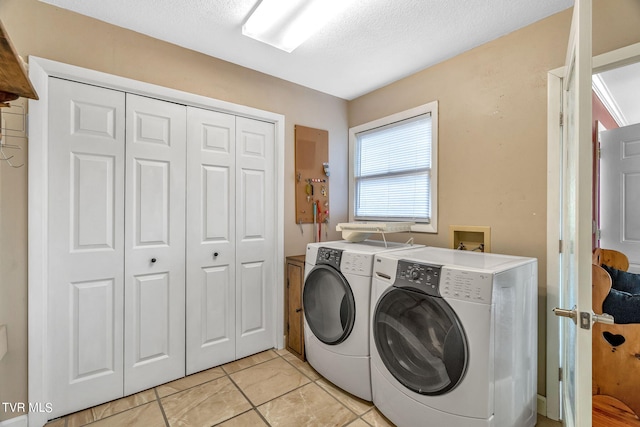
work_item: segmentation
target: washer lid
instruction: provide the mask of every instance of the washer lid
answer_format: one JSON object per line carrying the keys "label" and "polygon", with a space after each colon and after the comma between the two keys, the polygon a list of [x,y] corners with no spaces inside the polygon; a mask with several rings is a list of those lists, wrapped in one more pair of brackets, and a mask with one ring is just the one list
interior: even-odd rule
{"label": "washer lid", "polygon": [[437,264],[448,267],[458,266],[462,268],[480,270],[494,273],[510,269],[516,266],[531,262],[535,260],[534,258],[488,253],[484,253],[465,251],[433,247],[420,247],[386,253],[378,256],[394,259],[404,259],[411,262],[419,262]]}

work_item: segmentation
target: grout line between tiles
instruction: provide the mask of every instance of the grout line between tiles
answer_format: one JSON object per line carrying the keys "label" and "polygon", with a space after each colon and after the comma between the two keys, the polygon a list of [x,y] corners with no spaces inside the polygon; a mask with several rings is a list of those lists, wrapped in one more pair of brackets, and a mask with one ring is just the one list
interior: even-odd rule
{"label": "grout line between tiles", "polygon": [[[323,380],[329,381],[324,377],[318,373],[319,378],[313,379],[303,371],[297,367],[295,365],[282,355],[278,355],[281,357],[288,363],[295,368],[302,374],[308,378],[320,388],[348,410],[356,415],[356,419],[350,421],[346,426],[354,422],[358,419],[362,420],[367,426],[373,426],[363,418],[366,416],[366,415],[376,410],[376,406],[371,402],[372,406],[363,413],[359,415],[348,407],[345,404],[338,400],[338,398],[318,384],[318,381]],[[308,363],[307,361],[302,363]]]}
{"label": "grout line between tiles", "polygon": [[[163,397],[168,397],[202,385],[214,381],[224,378],[226,376],[251,406],[249,410],[242,412],[215,425],[219,425],[234,418],[247,413],[253,409],[268,427],[273,427],[248,397],[231,376],[236,373],[274,360],[279,357],[296,370],[300,374],[310,381],[293,389],[281,395],[272,398],[260,404],[263,405],[310,384],[314,384],[330,396],[342,406],[355,415],[356,419],[350,421],[351,424],[360,418],[365,424],[370,425],[363,417],[375,409],[374,405],[360,416],[317,382],[321,380],[326,380],[322,375],[318,374],[318,378],[314,379],[303,370],[299,368],[285,356],[292,353],[279,354],[275,349],[270,349],[277,355],[270,359],[259,362],[239,370],[229,373],[222,367],[225,365],[219,365],[222,374],[221,376],[184,389],[176,391]],[[155,399],[160,408],[166,427],[171,427],[158,392],[157,387],[152,387]],[[142,405],[136,405],[128,409],[111,415],[112,416],[131,410]],[[64,416],[64,427],[69,427],[69,416]],[[97,419],[92,422],[97,422]]]}
{"label": "grout line between tiles", "polygon": [[160,398],[156,388],[154,386],[153,390],[156,397],[156,400],[160,408],[163,418],[165,422],[166,427],[170,427],[170,425],[167,417],[165,412]]}
{"label": "grout line between tiles", "polygon": [[[320,378],[314,381],[314,384],[326,393],[332,398],[346,409],[352,413],[356,416],[356,419],[349,421],[349,424],[353,422],[362,417],[358,414],[341,401],[334,395],[327,390],[319,384],[318,383],[319,380],[323,379],[327,381],[324,377],[321,376]],[[369,411],[365,411],[366,414]],[[365,421],[366,424],[370,424],[368,423]],[[348,424],[345,424],[346,427]]]}
{"label": "grout line between tiles", "polygon": [[[361,418],[361,416],[356,413],[347,406],[342,402],[335,396],[319,384],[318,383],[319,380],[326,379],[319,374],[319,378],[313,379],[303,371],[297,367],[291,362],[284,357],[283,355],[279,355],[284,361],[288,363],[299,372],[310,380],[310,383],[305,384],[298,387],[284,394],[290,393],[290,392],[301,388],[309,384],[314,384],[321,390],[327,394],[332,398],[340,405],[356,416],[356,418],[348,422],[345,426]],[[370,411],[373,407],[363,413],[362,416]],[[370,425],[364,419],[365,424]],[[302,363],[308,363],[307,361]]]}
{"label": "grout line between tiles", "polygon": [[[221,368],[222,365],[214,367],[192,374],[186,376],[154,387],[154,390],[156,390],[156,395],[161,399],[178,394],[185,391],[217,380],[222,378],[227,375],[225,371]],[[192,375],[196,375],[211,369],[215,369],[220,367],[222,375],[218,377],[208,380],[202,382],[180,390],[176,390],[164,396],[160,397],[156,389],[171,383],[188,377]]]}
{"label": "grout line between tiles", "polygon": [[[317,380],[318,379],[315,380],[309,375],[297,367],[293,363],[283,356],[280,356],[282,359],[294,368],[299,372],[310,380],[310,381],[315,383]],[[307,362],[301,362],[304,363],[309,363]]]}
{"label": "grout line between tiles", "polygon": [[[252,365],[238,370],[233,372],[226,372],[228,371],[224,369],[224,366],[233,363],[237,361],[227,363],[219,366],[226,375],[231,375],[245,370],[271,361],[276,359],[278,357],[282,357],[274,351],[276,350],[270,349],[265,351],[271,351],[276,354],[276,357],[274,357],[270,359],[258,362]],[[251,356],[246,356],[249,357],[253,357]],[[243,359],[238,359],[241,360]]]}
{"label": "grout line between tiles", "polygon": [[229,421],[239,417],[250,412],[254,410],[253,408],[240,413],[239,413],[235,415],[230,418],[223,420],[217,423],[212,425],[211,427],[214,427],[219,426]]}
{"label": "grout line between tiles", "polygon": [[[271,427],[271,424],[266,420],[262,414],[248,397],[235,381],[231,378],[230,374],[226,374],[228,378],[243,396],[251,406],[252,408],[258,415],[266,424],[267,426]],[[241,414],[236,415],[237,416]],[[255,366],[257,365],[252,365]],[[244,411],[247,412],[249,411]],[[224,420],[227,421],[229,420]]]}
{"label": "grout line between tiles", "polygon": [[[371,412],[375,409],[375,406],[371,406],[370,408],[360,415],[344,404],[335,396],[319,384],[318,381],[327,379],[318,373],[319,378],[314,379],[304,371],[299,368],[285,357],[283,355],[276,352],[278,358],[279,357],[295,369],[302,375],[310,380],[310,383],[304,384],[293,389],[281,395],[264,402],[260,405],[263,405],[269,402],[301,388],[309,384],[314,384],[334,399],[338,403],[356,416],[356,419],[350,421],[349,423],[354,423],[357,419],[361,419],[366,425],[372,426],[363,417]],[[228,373],[223,369],[225,374],[240,391],[250,404],[252,407],[269,427],[272,427],[270,423],[266,420],[262,414],[249,398],[244,393],[238,385],[233,380],[230,375],[273,360],[276,358],[273,358],[265,361],[260,362],[232,373]]]}
{"label": "grout line between tiles", "polygon": [[[231,375],[236,373],[273,360],[279,357],[291,366],[298,372],[305,377],[310,380],[310,382],[299,386],[281,395],[276,396],[260,404],[260,406],[279,398],[287,394],[297,390],[310,384],[314,384],[321,389],[326,392],[322,387],[315,383],[315,381],[290,362],[282,355],[274,351],[278,356],[263,362],[257,363],[251,366],[232,373],[228,373],[223,368],[223,372],[246,399],[252,407],[252,408],[265,423],[268,427],[273,427],[258,409],[258,408],[248,397],[236,382],[231,377]],[[344,406],[340,401],[339,403]],[[237,416],[242,414],[238,414]],[[229,420],[225,420],[224,422]]]}

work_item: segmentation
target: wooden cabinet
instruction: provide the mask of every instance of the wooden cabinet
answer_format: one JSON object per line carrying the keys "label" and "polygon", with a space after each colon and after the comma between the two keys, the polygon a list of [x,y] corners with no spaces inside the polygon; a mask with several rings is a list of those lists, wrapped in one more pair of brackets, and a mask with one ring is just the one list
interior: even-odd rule
{"label": "wooden cabinet", "polygon": [[305,255],[298,255],[286,257],[285,320],[286,342],[286,348],[302,360],[305,361],[304,346],[304,324],[302,298],[302,292],[304,281]]}

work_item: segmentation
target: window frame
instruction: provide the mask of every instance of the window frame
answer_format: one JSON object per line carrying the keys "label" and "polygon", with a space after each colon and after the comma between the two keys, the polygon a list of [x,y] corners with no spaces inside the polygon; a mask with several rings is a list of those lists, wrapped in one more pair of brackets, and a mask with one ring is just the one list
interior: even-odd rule
{"label": "window frame", "polygon": [[[349,221],[355,221],[355,199],[356,195],[354,174],[356,161],[355,155],[357,140],[357,134],[363,132],[371,130],[425,114],[431,114],[432,127],[431,132],[432,137],[431,146],[431,178],[430,185],[431,191],[430,200],[431,204],[430,208],[431,214],[430,223],[417,223],[412,226],[412,231],[416,232],[433,233],[437,233],[438,229],[438,140],[438,101],[433,101],[428,103],[356,126],[349,129]],[[396,218],[388,218],[383,221],[394,222],[400,221]]]}

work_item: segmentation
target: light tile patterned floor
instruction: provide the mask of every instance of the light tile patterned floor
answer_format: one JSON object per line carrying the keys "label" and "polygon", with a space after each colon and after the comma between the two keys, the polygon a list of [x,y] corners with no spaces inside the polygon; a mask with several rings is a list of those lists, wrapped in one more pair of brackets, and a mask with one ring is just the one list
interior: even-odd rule
{"label": "light tile patterned floor", "polygon": [[[50,422],[45,427],[72,427],[88,425],[92,427],[208,427],[212,426],[235,427],[257,427],[261,426],[282,427],[320,426],[377,427],[394,426],[370,403],[357,398],[341,390],[323,378],[307,363],[300,360],[285,350],[270,350],[225,365],[207,370],[142,392],[131,396],[78,412]],[[548,427],[561,426],[539,416],[538,425]]]}

